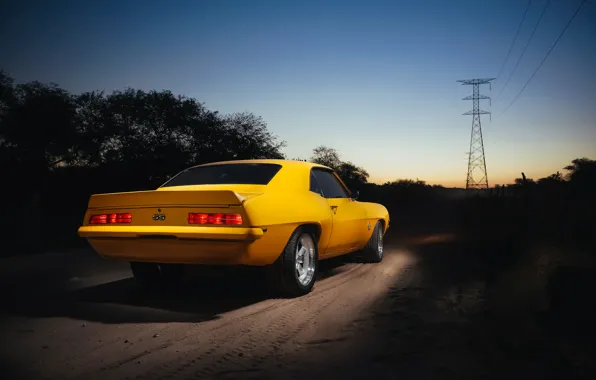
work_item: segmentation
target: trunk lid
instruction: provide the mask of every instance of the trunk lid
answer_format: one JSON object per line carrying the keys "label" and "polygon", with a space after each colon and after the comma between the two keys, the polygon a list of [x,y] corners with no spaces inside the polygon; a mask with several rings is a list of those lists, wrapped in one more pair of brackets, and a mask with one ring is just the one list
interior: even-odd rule
{"label": "trunk lid", "polygon": [[181,207],[197,207],[214,206],[218,207],[241,206],[246,199],[262,194],[264,186],[256,185],[221,186],[221,185],[198,185],[193,186],[184,186],[160,188],[156,190],[128,192],[97,194],[91,196],[88,205],[88,209],[108,209],[125,208],[164,207],[172,206]]}
{"label": "trunk lid", "polygon": [[265,186],[229,185],[197,185],[193,186],[184,186],[160,188],[156,190],[99,194],[91,195],[83,224],[88,226],[92,217],[100,215],[131,214],[131,222],[122,224],[97,224],[98,228],[110,228],[109,226],[163,226],[189,226],[189,213],[224,214],[241,215],[242,223],[236,227],[244,226],[250,222],[242,204],[245,200],[262,194]]}

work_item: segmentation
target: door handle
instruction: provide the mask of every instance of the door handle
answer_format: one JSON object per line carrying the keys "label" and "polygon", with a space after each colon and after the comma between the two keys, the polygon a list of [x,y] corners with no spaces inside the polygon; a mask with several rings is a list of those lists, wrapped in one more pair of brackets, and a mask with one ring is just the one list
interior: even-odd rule
{"label": "door handle", "polygon": [[330,206],[330,207],[334,214],[336,213],[338,206],[336,205],[332,205],[334,206]]}

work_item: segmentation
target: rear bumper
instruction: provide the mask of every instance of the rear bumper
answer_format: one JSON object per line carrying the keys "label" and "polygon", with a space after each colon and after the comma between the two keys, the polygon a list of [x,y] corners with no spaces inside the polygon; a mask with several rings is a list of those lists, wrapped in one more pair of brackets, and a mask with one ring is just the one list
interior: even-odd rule
{"label": "rear bumper", "polygon": [[253,228],[198,226],[81,226],[78,231],[79,236],[87,239],[108,238],[166,238],[189,239],[214,240],[225,240],[238,241],[255,240],[260,238],[265,234],[261,228]]}
{"label": "rear bumper", "polygon": [[223,265],[253,265],[260,266],[270,264],[278,257],[287,241],[286,233],[277,233],[265,232],[260,228],[184,226],[175,227],[157,226],[83,226],[78,229],[79,236],[86,239],[95,251],[104,258],[128,261],[168,263]]}

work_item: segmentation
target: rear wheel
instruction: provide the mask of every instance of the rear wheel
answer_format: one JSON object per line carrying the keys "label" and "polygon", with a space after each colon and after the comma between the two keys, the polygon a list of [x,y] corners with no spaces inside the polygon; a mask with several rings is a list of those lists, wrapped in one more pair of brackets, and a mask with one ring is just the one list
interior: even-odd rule
{"label": "rear wheel", "polygon": [[383,226],[381,222],[377,221],[374,228],[373,233],[367,244],[363,249],[361,253],[362,258],[365,262],[372,263],[378,263],[382,261],[384,253],[384,243],[383,239],[384,235]]}
{"label": "rear wheel", "polygon": [[179,264],[165,264],[141,262],[131,262],[130,266],[136,281],[140,283],[144,288],[151,289],[159,289],[168,288],[177,285],[181,280],[184,274],[184,266]]}
{"label": "rear wheel", "polygon": [[312,232],[300,226],[291,236],[284,250],[278,259],[270,269],[272,270],[271,275],[272,284],[277,292],[286,297],[297,297],[309,293],[312,289],[315,283],[318,264],[318,249],[316,238]]}

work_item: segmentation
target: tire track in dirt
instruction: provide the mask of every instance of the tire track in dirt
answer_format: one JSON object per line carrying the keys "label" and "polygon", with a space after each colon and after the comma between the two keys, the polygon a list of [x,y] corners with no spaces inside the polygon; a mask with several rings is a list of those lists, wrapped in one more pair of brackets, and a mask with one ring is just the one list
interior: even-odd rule
{"label": "tire track in dirt", "polygon": [[[266,328],[259,328],[250,335],[241,346],[232,347],[222,358],[218,359],[214,363],[207,362],[201,363],[201,368],[197,369],[192,369],[194,377],[209,376],[216,376],[223,371],[230,371],[230,367],[239,372],[250,371],[261,371],[260,365],[282,345],[302,330],[305,326],[309,324],[327,307],[335,301],[332,298],[322,301],[323,297],[318,297],[317,299],[313,298],[306,300],[306,305],[300,305],[311,310],[310,315],[299,324],[292,326],[292,322],[295,317],[295,307],[289,306],[281,315],[274,318],[272,323]],[[259,344],[265,343],[264,350],[258,353]],[[256,355],[251,354],[256,351]],[[316,308],[311,309],[312,305]]]}
{"label": "tire track in dirt", "polygon": [[[143,331],[137,333],[135,348],[124,359],[121,351],[115,356],[113,351],[114,347],[107,343],[101,346],[102,354],[96,355],[105,359],[110,357],[118,360],[107,361],[98,369],[96,359],[84,355],[80,355],[83,361],[79,361],[81,372],[97,372],[98,378],[103,379],[110,373],[123,367],[132,366],[137,367],[140,359],[149,356],[159,356],[160,352],[176,345],[192,346],[193,342],[198,340],[206,349],[198,354],[209,356],[217,350],[218,346],[224,344],[238,336],[248,333],[256,320],[252,320],[247,316],[240,316],[222,325],[204,329],[203,323],[189,325],[179,324],[171,324],[165,328],[157,329],[155,325],[150,324],[143,327]],[[242,329],[234,329],[218,335],[216,339],[209,334],[233,322]],[[276,307],[276,304],[267,306],[253,314],[258,314]],[[158,342],[155,336],[166,337],[166,341]],[[82,374],[76,378],[89,379],[88,374]],[[205,346],[204,342],[211,340],[210,344]],[[182,354],[176,350],[177,355]],[[122,338],[116,340],[121,342]],[[153,360],[149,358],[147,361]]]}
{"label": "tire track in dirt", "polygon": [[[51,350],[47,350],[41,359],[32,364],[32,369],[48,378],[67,378],[84,380],[114,378],[135,378],[158,379],[242,376],[258,376],[271,366],[284,353],[303,349],[305,345],[298,342],[304,331],[313,330],[325,320],[338,323],[347,328],[348,333],[351,328],[339,313],[350,313],[370,306],[372,301],[362,298],[377,281],[376,276],[382,273],[390,260],[389,255],[380,265],[347,263],[323,272],[313,291],[309,295],[296,299],[267,299],[217,315],[218,319],[196,322],[174,322],[106,324],[76,320],[56,321],[58,330],[53,330],[51,337],[61,343]],[[113,304],[105,301],[101,303],[90,303],[91,311],[95,307],[101,314],[111,311],[138,314],[143,306]],[[161,318],[167,322],[169,310],[165,309]],[[209,297],[208,302],[218,304],[217,298]],[[177,316],[173,316],[171,320],[185,320]],[[189,320],[194,316],[188,312]],[[202,302],[199,296],[195,302]],[[329,342],[334,339],[322,338]],[[60,340],[60,335],[67,339]],[[350,297],[358,298],[350,301]]]}
{"label": "tire track in dirt", "polygon": [[[219,315],[219,319],[197,322],[121,323],[113,324],[80,318],[80,315],[99,313],[139,313],[142,308],[133,305],[109,302],[109,295],[100,302],[85,301],[70,292],[78,291],[127,278],[120,270],[95,274],[83,283],[79,282],[72,288],[56,291],[64,304],[52,306],[65,314],[51,319],[37,318],[36,338],[19,345],[18,351],[40,350],[36,359],[21,363],[48,378],[81,378],[88,380],[92,377],[103,379],[121,374],[145,374],[149,377],[161,373],[165,376],[177,365],[185,365],[198,372],[201,363],[239,363],[232,365],[217,364],[221,371],[227,367],[252,368],[253,364],[260,365],[303,328],[307,328],[323,310],[332,305],[346,283],[366,275],[378,266],[349,263],[334,269],[332,275],[317,282],[312,293],[301,299],[269,299]],[[293,314],[302,308],[311,311],[298,317]],[[16,323],[28,328],[32,323],[21,323],[18,318]],[[162,311],[167,321],[168,309]],[[49,348],[38,344],[49,342]],[[233,347],[240,347],[240,352]]]}
{"label": "tire track in dirt", "polygon": [[[337,308],[329,307],[319,315],[318,325],[305,330],[288,341],[262,364],[263,370],[260,375],[266,378],[302,379],[312,378],[315,374],[310,370],[314,367],[321,367],[321,357],[325,358],[325,367],[330,368],[328,376],[321,376],[317,373],[315,378],[322,378],[326,377],[335,378],[334,368],[343,364],[335,359],[346,357],[355,350],[359,350],[363,337],[367,335],[367,331],[375,327],[372,322],[380,306],[386,303],[385,297],[390,287],[397,281],[402,286],[408,286],[416,277],[412,260],[407,254],[398,253],[392,257],[388,257],[386,263],[373,271],[364,280],[367,286],[361,286],[362,282],[355,281],[352,287],[340,290],[349,293],[349,298],[336,294],[338,302]],[[221,377],[238,379],[245,378],[241,373],[230,374],[225,372]],[[349,357],[359,357],[357,354]]]}
{"label": "tire track in dirt", "polygon": [[[202,331],[184,338],[186,340],[219,332],[225,327],[231,328],[223,335],[212,336],[209,349],[194,347],[184,355],[194,357],[183,364],[179,364],[179,352],[161,366],[150,371],[152,378],[165,379],[174,377],[178,378],[187,375],[189,371],[199,376],[205,376],[212,375],[217,369],[222,370],[234,365],[240,366],[239,370],[243,371],[251,367],[246,365],[246,361],[261,363],[270,353],[274,352],[280,341],[284,342],[299,331],[306,324],[310,323],[326,307],[333,302],[335,298],[327,296],[328,292],[339,287],[347,282],[366,275],[373,267],[365,265],[358,264],[342,273],[318,284],[317,289],[303,298],[278,300],[271,306],[254,313],[239,317],[206,331]],[[287,327],[291,325],[298,307],[308,310],[315,310],[308,318],[299,325],[288,331]],[[251,354],[257,349],[262,348],[264,343],[270,345],[267,353]],[[234,327],[248,320],[249,325],[238,331]],[[264,317],[273,322],[264,326],[263,320],[257,318]],[[161,371],[165,371],[164,375],[160,376]],[[198,369],[191,367],[201,365]],[[178,367],[171,371],[173,366]]]}
{"label": "tire track in dirt", "polygon": [[[159,379],[184,378],[216,378],[229,375],[250,375],[262,371],[275,361],[280,349],[289,345],[295,345],[293,339],[304,330],[312,329],[314,323],[324,312],[329,311],[329,318],[333,324],[333,318],[339,308],[331,306],[347,299],[341,295],[347,293],[340,287],[350,281],[357,289],[361,289],[360,300],[353,304],[357,306],[358,311],[371,305],[376,300],[361,296],[368,295],[370,287],[362,286],[360,279],[375,273],[382,266],[370,265],[359,265],[346,275],[329,283],[321,282],[318,290],[305,297],[291,300],[285,300],[276,307],[257,314],[252,314],[250,326],[241,330],[239,335],[236,331],[229,331],[223,340],[218,335],[211,339],[212,346],[208,349],[194,347],[184,355],[184,359],[180,359],[180,352],[167,358],[161,356],[155,360],[166,360],[160,367],[147,369],[145,378]],[[382,280],[377,287],[387,289]],[[393,273],[385,274],[393,282]],[[170,346],[170,353],[175,348]],[[217,331],[213,328],[210,332]]]}
{"label": "tire track in dirt", "polygon": [[[70,356],[67,360],[61,362],[62,366],[78,367],[77,371],[80,375],[74,377],[88,379],[89,373],[97,372],[101,379],[110,372],[120,372],[121,367],[134,367],[138,372],[139,360],[144,357],[146,362],[152,362],[156,356],[156,362],[163,362],[162,355],[171,356],[173,360],[181,355],[195,357],[189,361],[191,366],[196,362],[195,358],[199,357],[206,359],[220,352],[220,347],[240,344],[236,341],[245,336],[252,336],[253,327],[261,315],[274,312],[279,309],[295,303],[295,299],[270,299],[242,309],[235,310],[226,315],[222,319],[191,324],[177,324],[173,323],[159,329],[153,324],[134,327],[142,329],[129,338],[130,342],[135,342],[134,346],[126,346],[127,356],[122,359],[122,348],[114,352],[114,347],[111,343],[121,343],[124,339],[120,337],[107,340],[98,347],[90,347],[95,355],[88,355],[89,351]],[[345,283],[368,267],[361,264],[356,264],[332,277],[324,279],[316,284],[315,290],[312,294],[322,294]],[[162,339],[152,339],[157,330],[159,335],[168,339],[165,343]],[[104,363],[98,363],[97,358],[102,358]],[[158,373],[162,368],[154,368]],[[197,340],[201,347],[197,348]],[[110,361],[110,357],[118,359]],[[123,368],[124,372],[130,371]],[[170,365],[165,364],[169,369]]]}

